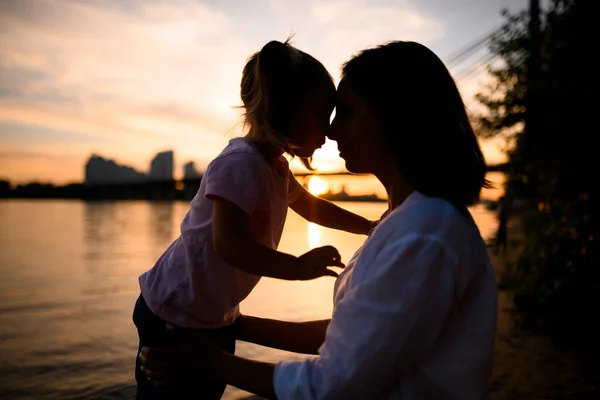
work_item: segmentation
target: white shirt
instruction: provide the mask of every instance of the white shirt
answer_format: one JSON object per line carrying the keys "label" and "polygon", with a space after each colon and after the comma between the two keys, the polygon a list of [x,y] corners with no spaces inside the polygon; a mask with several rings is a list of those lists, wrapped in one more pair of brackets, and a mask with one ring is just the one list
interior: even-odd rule
{"label": "white shirt", "polygon": [[497,284],[484,241],[470,215],[464,215],[445,200],[425,196],[415,191],[381,223],[354,256],[336,283],[333,315],[318,357],[301,361],[282,362],[277,365],[274,376],[274,389],[279,399],[454,399],[487,399],[496,325],[497,301]]}

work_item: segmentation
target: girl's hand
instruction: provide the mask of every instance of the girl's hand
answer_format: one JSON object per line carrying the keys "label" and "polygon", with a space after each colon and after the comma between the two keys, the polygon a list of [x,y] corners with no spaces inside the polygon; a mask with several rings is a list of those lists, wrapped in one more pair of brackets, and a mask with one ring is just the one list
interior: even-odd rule
{"label": "girl's hand", "polygon": [[371,227],[368,233],[367,234],[369,237],[372,232],[381,222],[389,213],[389,209],[383,213],[379,219],[380,220],[372,221],[371,222]]}
{"label": "girl's hand", "polygon": [[304,254],[297,259],[294,265],[294,278],[298,280],[309,280],[321,277],[322,276],[329,276],[338,277],[338,274],[327,267],[336,267],[345,268],[345,265],[341,261],[341,257],[337,249],[332,246],[323,246],[325,247],[316,248]]}
{"label": "girl's hand", "polygon": [[375,220],[377,221],[370,221],[370,227],[367,233],[365,234],[369,237],[372,232],[377,226],[380,222],[380,220]]}

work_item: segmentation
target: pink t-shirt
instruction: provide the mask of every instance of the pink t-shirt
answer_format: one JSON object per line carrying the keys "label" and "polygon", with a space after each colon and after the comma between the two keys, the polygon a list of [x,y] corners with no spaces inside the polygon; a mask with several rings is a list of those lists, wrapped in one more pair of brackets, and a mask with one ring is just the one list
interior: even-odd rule
{"label": "pink t-shirt", "polygon": [[288,204],[294,201],[303,189],[291,174],[287,160],[283,157],[279,158],[276,168],[272,169],[253,143],[245,138],[234,138],[217,158],[210,163],[204,175],[198,192],[192,201],[190,209],[181,224],[181,234],[160,257],[154,267],[140,276],[139,281],[142,294],[151,311],[164,320],[178,326],[197,329],[214,328],[230,325],[239,315],[239,303],[246,298],[259,281],[261,277],[247,273],[228,264],[217,255],[213,248],[212,227],[213,198],[218,197],[232,202],[250,216],[250,234],[257,242],[276,250],[280,240],[287,213]]}

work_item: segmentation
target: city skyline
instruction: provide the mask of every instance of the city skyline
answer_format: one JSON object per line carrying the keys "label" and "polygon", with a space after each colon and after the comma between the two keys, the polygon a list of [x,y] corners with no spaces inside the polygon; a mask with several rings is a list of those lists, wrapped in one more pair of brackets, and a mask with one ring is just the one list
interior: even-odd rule
{"label": "city skyline", "polygon": [[[91,155],[85,165],[85,170],[84,183],[88,185],[118,184],[122,184],[146,182],[166,182],[174,180],[180,174],[177,174],[174,159],[174,150],[166,150],[156,153],[150,161],[147,172],[138,170],[126,164],[121,164],[116,162],[112,159],[95,154]],[[182,170],[184,176],[191,171],[195,169],[195,163],[192,161],[182,165]]]}
{"label": "city skyline", "polygon": [[[414,40],[426,44],[443,59],[470,42],[497,27],[503,21],[499,11],[505,6],[513,10],[525,7],[525,1],[516,0],[454,1],[375,1],[328,2],[310,1],[299,4],[289,1],[264,0],[253,3],[180,0],[176,2],[130,0],[116,3],[88,0],[52,2],[24,0],[0,3],[0,142],[0,178],[23,184],[34,180],[61,184],[84,179],[84,162],[93,152],[138,169],[144,168],[148,156],[166,148],[176,150],[176,165],[193,160],[201,171],[224,148],[228,140],[241,134],[238,88],[242,68],[247,57],[271,39],[283,39],[295,31],[294,44],[321,60],[337,81],[340,65],[358,50],[392,39]],[[487,60],[487,49],[483,49],[461,65],[449,65],[470,110],[478,111],[473,96],[486,78],[483,60]],[[334,142],[327,142],[323,149],[316,151],[314,165],[321,171],[344,170]],[[502,161],[501,141],[482,143],[490,165]],[[303,171],[296,159],[291,169]]]}

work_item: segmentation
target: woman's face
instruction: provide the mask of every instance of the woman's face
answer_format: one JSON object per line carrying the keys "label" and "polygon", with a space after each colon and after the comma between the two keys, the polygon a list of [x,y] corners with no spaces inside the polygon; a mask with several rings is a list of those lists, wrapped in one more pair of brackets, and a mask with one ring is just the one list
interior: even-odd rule
{"label": "woman's face", "polygon": [[340,157],[345,160],[348,171],[355,173],[370,173],[375,174],[384,167],[388,154],[386,147],[382,128],[377,117],[372,109],[352,88],[347,79],[343,78],[338,86],[336,104],[336,114],[328,133],[329,138],[336,141],[340,152]]}

